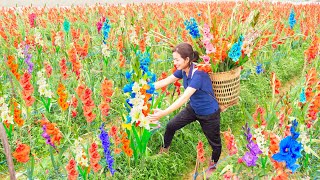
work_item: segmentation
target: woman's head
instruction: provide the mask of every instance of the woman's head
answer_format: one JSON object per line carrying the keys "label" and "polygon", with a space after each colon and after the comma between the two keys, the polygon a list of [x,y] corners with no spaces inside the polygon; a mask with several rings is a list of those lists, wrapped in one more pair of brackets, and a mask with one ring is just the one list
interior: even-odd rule
{"label": "woman's head", "polygon": [[181,43],[172,49],[173,55],[174,64],[178,70],[184,69],[188,67],[193,63],[191,62],[197,62],[199,58],[199,55],[197,51],[194,51],[191,45],[187,43]]}

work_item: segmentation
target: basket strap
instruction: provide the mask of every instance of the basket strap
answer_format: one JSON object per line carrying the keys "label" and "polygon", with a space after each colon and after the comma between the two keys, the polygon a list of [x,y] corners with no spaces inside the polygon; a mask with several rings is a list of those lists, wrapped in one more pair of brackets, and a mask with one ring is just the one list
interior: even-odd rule
{"label": "basket strap", "polygon": [[[218,102],[218,105],[219,103],[216,98],[216,97],[209,93],[209,92],[203,90],[201,90],[205,92],[215,100]],[[194,74],[198,69],[196,68],[194,68],[191,75],[191,80]],[[220,104],[219,107],[220,109]]]}
{"label": "basket strap", "polygon": [[193,68],[191,76],[191,80],[194,74],[197,70],[197,68]]}

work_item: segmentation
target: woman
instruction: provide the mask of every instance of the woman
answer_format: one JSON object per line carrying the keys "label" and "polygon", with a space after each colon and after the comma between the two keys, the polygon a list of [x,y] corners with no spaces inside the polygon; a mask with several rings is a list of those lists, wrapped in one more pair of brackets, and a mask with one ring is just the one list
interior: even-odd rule
{"label": "woman", "polygon": [[164,145],[159,152],[168,152],[171,143],[175,132],[186,125],[198,120],[207,139],[213,150],[210,163],[209,164],[209,169],[206,173],[208,178],[215,169],[215,164],[218,162],[221,152],[220,123],[220,112],[218,103],[214,96],[211,80],[208,74],[205,72],[197,70],[194,63],[199,59],[199,55],[197,51],[194,51],[191,45],[187,43],[182,43],[173,48],[173,58],[174,64],[177,69],[174,74],[154,84],[156,89],[158,89],[168,85],[180,79],[183,79],[183,85],[185,90],[182,96],[180,97],[171,105],[166,110],[155,109],[153,114],[148,116],[151,121],[157,121],[180,107],[190,99],[190,101],[184,109],[171,120],[167,123],[164,139]]}

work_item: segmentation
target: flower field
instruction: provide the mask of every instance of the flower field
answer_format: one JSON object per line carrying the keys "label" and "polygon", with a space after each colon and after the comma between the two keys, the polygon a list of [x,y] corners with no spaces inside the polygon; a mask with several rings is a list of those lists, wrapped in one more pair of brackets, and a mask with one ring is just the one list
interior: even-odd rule
{"label": "flower field", "polygon": [[320,133],[319,129],[320,95],[320,3],[300,4],[260,2],[210,2],[204,3],[176,3],[78,6],[62,7],[40,7],[2,8],[0,15],[0,113],[1,128],[0,159],[0,179],[10,179],[9,169],[17,179],[204,179],[210,157],[210,147],[198,123],[191,124],[176,132],[169,153],[157,154],[163,143],[163,136],[166,125],[182,108],[175,111],[158,122],[150,122],[148,116],[157,108],[164,109],[174,102],[184,91],[181,80],[159,90],[155,89],[154,83],[169,76],[176,70],[173,65],[172,48],[181,42],[189,42],[201,56],[197,69],[210,73],[226,72],[241,67],[239,102],[221,113],[222,154],[211,179],[320,179]]}

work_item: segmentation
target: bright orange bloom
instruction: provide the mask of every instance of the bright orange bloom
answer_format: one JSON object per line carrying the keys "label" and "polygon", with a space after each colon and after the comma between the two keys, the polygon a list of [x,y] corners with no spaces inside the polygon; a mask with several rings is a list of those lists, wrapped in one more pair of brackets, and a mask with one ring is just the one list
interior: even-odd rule
{"label": "bright orange bloom", "polygon": [[25,163],[29,161],[30,147],[28,145],[24,144],[19,144],[16,149],[14,153],[13,151],[13,156],[18,162]]}
{"label": "bright orange bloom", "polygon": [[17,123],[20,128],[24,123],[24,121],[21,117],[21,110],[18,109],[18,103],[16,102],[14,102],[14,119],[15,123]]}
{"label": "bright orange bloom", "polygon": [[72,47],[68,52],[68,56],[70,61],[72,65],[72,70],[76,75],[78,80],[80,78],[81,64],[81,63],[77,58],[77,51],[75,47]]}
{"label": "bright orange bloom", "polygon": [[67,94],[63,91],[65,91],[65,86],[61,83],[59,83],[57,91],[58,96],[59,96],[58,100],[58,104],[62,109],[64,111],[68,109],[69,105],[66,101],[67,97]]}
{"label": "bright orange bloom", "polygon": [[315,59],[319,52],[320,48],[320,38],[316,36],[314,36],[313,40],[309,48],[304,52],[305,56],[305,60],[306,59],[308,63],[310,63]]}
{"label": "bright orange bloom", "polygon": [[272,180],[285,180],[289,179],[288,175],[285,171],[281,170],[279,171],[277,171],[277,176],[273,177]]}
{"label": "bright orange bloom", "polygon": [[133,153],[132,149],[130,147],[130,141],[131,140],[127,139],[127,133],[123,131],[122,133],[121,131],[121,141],[123,145],[122,144],[122,148],[125,153],[128,157],[132,157]]}
{"label": "bright orange bloom", "polygon": [[123,55],[121,54],[123,53],[120,53],[119,60],[120,60],[120,64],[119,65],[121,68],[125,67],[125,61],[126,61]]}
{"label": "bright orange bloom", "polygon": [[275,94],[279,94],[280,92],[279,88],[281,87],[281,82],[276,78],[276,74],[273,72],[271,74],[271,81],[272,93]]}
{"label": "bright orange bloom", "polygon": [[14,56],[8,56],[8,59],[7,64],[10,69],[10,70],[14,76],[15,76],[17,80],[20,80],[20,74],[18,72],[18,64],[17,64],[14,62],[15,60]]}
{"label": "bright orange bloom", "polygon": [[60,144],[60,141],[62,137],[62,133],[60,132],[59,128],[57,128],[55,123],[51,123],[43,114],[43,118],[38,122],[41,124],[41,127],[46,126],[46,132],[51,138],[51,142],[53,143],[57,142],[56,143]]}

